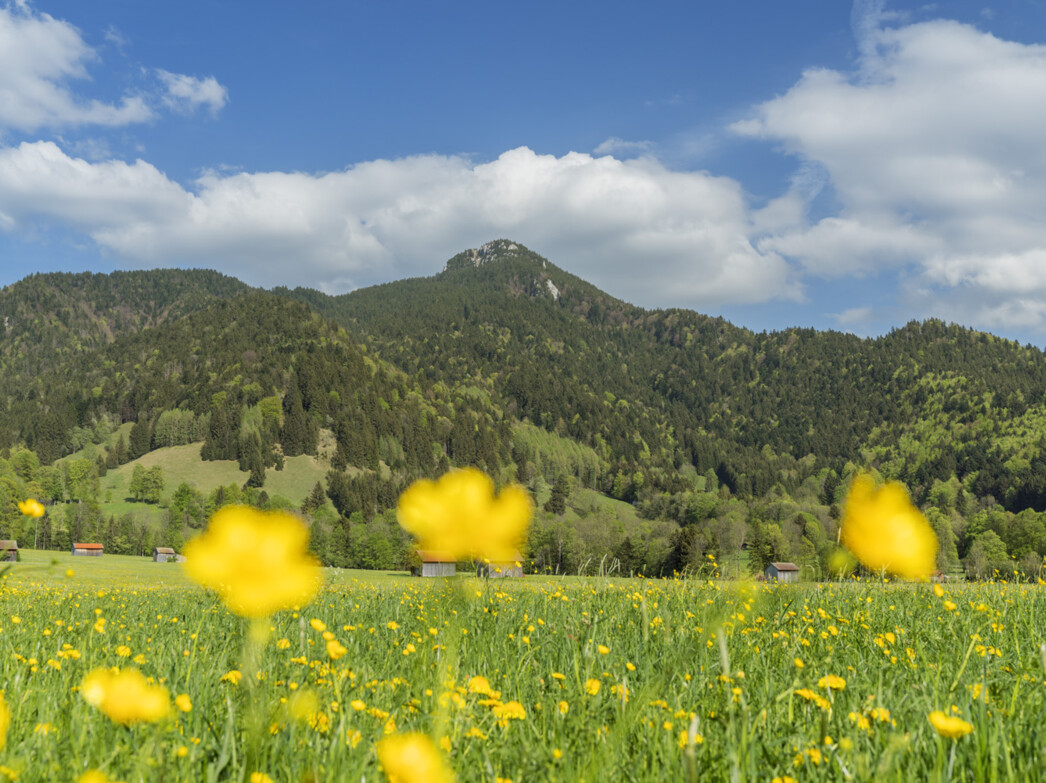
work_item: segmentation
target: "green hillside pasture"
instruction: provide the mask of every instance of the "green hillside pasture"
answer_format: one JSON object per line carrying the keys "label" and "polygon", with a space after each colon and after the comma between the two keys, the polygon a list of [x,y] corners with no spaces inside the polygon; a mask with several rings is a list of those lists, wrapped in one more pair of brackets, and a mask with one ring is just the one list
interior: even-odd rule
{"label": "green hillside pasture", "polygon": [[[110,499],[104,507],[105,513],[115,513],[109,506],[116,506],[130,495],[129,488],[135,465],[141,465],[147,469],[158,465],[163,469],[165,483],[164,496],[168,497],[184,481],[206,494],[220,486],[232,484],[243,486],[250,474],[240,470],[237,462],[228,460],[204,461],[200,459],[201,442],[188,445],[160,448],[108,472],[101,480],[101,496]],[[317,481],[323,483],[328,467],[315,457],[305,455],[285,459],[284,470],[267,469],[264,489],[270,496],[279,494],[298,505],[306,498]],[[136,511],[149,504],[132,503]]]}

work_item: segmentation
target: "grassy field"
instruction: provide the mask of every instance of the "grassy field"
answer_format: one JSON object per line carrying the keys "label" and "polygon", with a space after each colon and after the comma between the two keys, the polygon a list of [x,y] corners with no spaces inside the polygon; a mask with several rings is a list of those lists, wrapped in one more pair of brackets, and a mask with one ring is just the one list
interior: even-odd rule
{"label": "grassy field", "polygon": [[[168,498],[183,481],[206,495],[218,487],[233,484],[243,486],[250,474],[239,470],[238,462],[225,460],[204,462],[199,457],[201,443],[158,449],[148,453],[138,459],[108,471],[100,480],[101,509],[105,516],[119,516],[129,513],[148,524],[155,526],[160,524],[164,510],[161,505],[131,501],[129,487],[135,466],[150,468],[157,465],[162,468],[165,480],[164,497]],[[298,506],[308,495],[318,480],[322,484],[329,468],[322,460],[306,455],[285,459],[284,470],[267,469],[264,489],[270,496],[281,495]]]}
{"label": "grassy field", "polygon": [[[0,664],[11,722],[0,758],[0,774],[26,781],[73,780],[86,769],[102,769],[114,780],[245,780],[258,771],[275,780],[382,780],[374,744],[392,732],[417,731],[432,737],[460,780],[773,780],[1038,780],[1046,766],[1045,594],[1039,585],[960,585],[935,593],[930,585],[863,583],[781,586],[689,581],[537,578],[486,582],[470,577],[428,581],[379,572],[326,571],[327,585],[310,607],[274,615],[255,675],[233,685],[223,674],[250,670],[245,623],[185,580],[178,566],[129,557],[78,558],[26,551],[4,580],[0,616]],[[156,725],[117,726],[84,701],[77,690],[86,673],[99,666],[133,667],[193,704]],[[969,722],[973,733],[955,740],[939,735],[927,718],[938,709]],[[327,653],[321,628],[348,651],[335,661]]]}

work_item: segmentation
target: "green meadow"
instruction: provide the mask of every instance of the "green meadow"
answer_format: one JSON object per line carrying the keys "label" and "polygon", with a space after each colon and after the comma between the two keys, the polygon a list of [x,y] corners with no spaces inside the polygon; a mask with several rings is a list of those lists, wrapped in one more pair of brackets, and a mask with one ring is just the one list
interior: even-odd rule
{"label": "green meadow", "polygon": [[[97,559],[26,551],[4,578],[0,638],[0,674],[12,716],[0,762],[0,774],[21,781],[74,780],[87,769],[101,769],[112,780],[249,780],[255,772],[276,780],[382,780],[374,745],[391,732],[421,732],[431,737],[460,781],[599,780],[615,769],[623,780],[1039,780],[1044,764],[1046,594],[1039,585],[965,584],[934,591],[929,584],[854,582],[778,586],[714,581],[530,577],[514,580],[412,579],[401,574],[326,569],[326,586],[311,605],[273,615],[253,669],[245,623],[183,577],[180,566],[109,555]],[[82,699],[78,686],[95,667],[135,667],[174,695],[187,694],[193,706],[156,724],[119,727]],[[928,718],[937,709],[969,723],[971,733],[956,739],[939,735]],[[336,639],[347,653],[333,660],[324,645]]]}

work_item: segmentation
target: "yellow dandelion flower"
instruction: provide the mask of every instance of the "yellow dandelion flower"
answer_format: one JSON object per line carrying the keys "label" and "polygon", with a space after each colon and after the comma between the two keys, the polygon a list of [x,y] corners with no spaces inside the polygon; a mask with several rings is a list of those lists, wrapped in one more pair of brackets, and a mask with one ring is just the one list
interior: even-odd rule
{"label": "yellow dandelion flower", "polygon": [[610,651],[608,647],[601,644],[597,646],[597,651],[602,655],[607,655]]}
{"label": "yellow dandelion flower", "polygon": [[233,685],[238,685],[242,678],[242,673],[238,670],[231,670],[220,677],[220,682],[228,682]]}
{"label": "yellow dandelion flower", "polygon": [[945,738],[956,739],[963,737],[973,731],[973,725],[966,721],[956,716],[950,716],[939,710],[935,710],[929,714],[928,719],[931,724],[938,734]]}
{"label": "yellow dandelion flower", "polygon": [[188,694],[183,693],[175,697],[175,706],[182,712],[187,713],[191,711],[193,707],[191,700]]}
{"label": "yellow dandelion flower", "polygon": [[258,771],[256,771],[251,774],[249,779],[250,783],[274,783],[273,779],[266,774]]}
{"label": "yellow dandelion flower", "polygon": [[453,780],[453,775],[447,767],[439,750],[428,736],[418,733],[392,734],[376,744],[379,762],[390,783],[446,783]]}
{"label": "yellow dandelion flower", "polygon": [[18,502],[18,508],[21,513],[26,516],[36,518],[42,517],[45,513],[45,508],[38,500],[29,498],[24,501]]}
{"label": "yellow dandelion flower", "polygon": [[86,676],[81,686],[81,695],[90,705],[99,709],[113,721],[125,725],[143,722],[155,722],[167,717],[170,711],[169,695],[166,688],[149,684],[144,676],[136,669],[96,669]]}
{"label": "yellow dandelion flower", "polygon": [[326,642],[326,650],[329,657],[333,660],[337,660],[347,654],[348,651],[338,640],[334,639]]}
{"label": "yellow dandelion flower", "polygon": [[493,715],[499,719],[510,719],[523,720],[527,718],[526,710],[519,701],[511,701],[506,703],[494,706],[492,710]]}
{"label": "yellow dandelion flower", "polygon": [[834,675],[827,675],[818,679],[818,688],[840,691],[845,689],[846,685],[846,682],[844,678]]}
{"label": "yellow dandelion flower", "polygon": [[924,579],[932,573],[936,566],[937,540],[932,528],[918,509],[913,506],[903,485],[891,481],[877,489],[870,475],[860,474],[854,478],[845,504],[840,535],[841,543],[872,571],[885,571],[902,577]]}
{"label": "yellow dandelion flower", "polygon": [[193,581],[216,592],[231,611],[244,617],[259,618],[268,616],[279,610],[309,603],[320,588],[321,570],[318,561],[307,552],[309,530],[297,517],[285,512],[262,512],[246,506],[226,506],[213,515],[205,532],[190,541],[184,548],[186,572]]}
{"label": "yellow dandelion flower", "polygon": [[467,684],[467,688],[470,693],[474,693],[495,697],[495,693],[492,689],[488,679],[482,676],[475,676],[470,678]]}
{"label": "yellow dandelion flower", "polygon": [[320,619],[312,618],[309,623],[313,630],[318,632],[322,632],[326,630],[326,626],[324,622]]}
{"label": "yellow dandelion flower", "polygon": [[957,605],[953,602],[949,600],[945,600],[943,603],[944,609],[947,611],[954,611],[957,609]]}
{"label": "yellow dandelion flower", "polygon": [[591,695],[597,695],[601,688],[601,683],[599,679],[590,678],[585,681],[584,688],[585,692]]}
{"label": "yellow dandelion flower", "polygon": [[517,485],[507,486],[495,497],[493,481],[483,472],[473,468],[450,471],[437,481],[418,480],[400,495],[397,512],[400,524],[417,538],[421,549],[444,551],[457,560],[472,557],[504,562],[515,560],[532,515],[533,508],[529,493]]}
{"label": "yellow dandelion flower", "polygon": [[565,701],[560,701],[557,706],[560,713],[564,715],[568,713],[569,709],[569,703]]}
{"label": "yellow dandelion flower", "polygon": [[809,689],[797,689],[794,694],[803,698],[803,699],[814,703],[824,711],[831,711],[831,704],[824,697]]}

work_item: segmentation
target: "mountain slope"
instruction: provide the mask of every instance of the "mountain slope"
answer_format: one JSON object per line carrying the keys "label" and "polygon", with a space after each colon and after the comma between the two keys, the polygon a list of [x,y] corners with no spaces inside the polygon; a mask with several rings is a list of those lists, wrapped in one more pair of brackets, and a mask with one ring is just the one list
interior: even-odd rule
{"label": "mountain slope", "polygon": [[[963,449],[979,455],[993,449],[990,433],[1003,429],[1014,435],[999,461],[1018,453],[1034,461],[1042,428],[1027,409],[1040,410],[1046,393],[1046,362],[1040,350],[940,322],[913,323],[877,340],[802,328],[760,335],[685,309],[648,311],[617,300],[515,243],[502,239],[451,258],[440,275],[385,284],[333,298],[302,289],[279,293],[298,298],[337,321],[401,369],[453,385],[480,379],[491,385],[505,411],[590,445],[625,473],[648,472],[641,479],[672,488],[677,467],[691,463],[700,474],[712,470],[737,493],[761,495],[779,480],[792,487],[823,465],[842,471],[847,462],[877,461],[898,477],[922,487],[949,476],[963,461]],[[911,435],[929,429],[953,432],[947,440],[911,445]],[[981,487],[984,492],[1001,490],[1002,475]],[[1027,469],[1007,477],[1019,483],[1031,480]],[[814,464],[798,468],[795,462],[809,455]],[[1046,508],[1046,492],[1034,504]]]}

